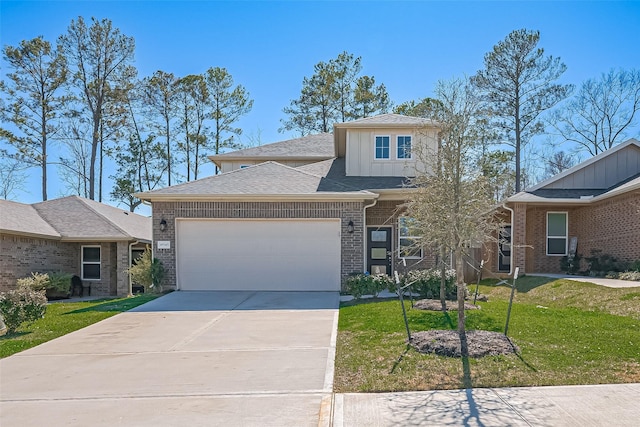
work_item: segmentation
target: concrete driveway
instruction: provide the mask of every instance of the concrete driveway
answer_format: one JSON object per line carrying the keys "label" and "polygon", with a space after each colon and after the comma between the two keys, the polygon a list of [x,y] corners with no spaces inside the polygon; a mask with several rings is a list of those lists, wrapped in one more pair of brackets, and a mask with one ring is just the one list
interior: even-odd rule
{"label": "concrete driveway", "polygon": [[330,410],[338,310],[338,293],[322,292],[186,292],[175,292],[132,310],[0,361],[0,425],[4,427],[19,426],[208,426],[219,425],[268,426],[317,426],[321,415],[325,417]]}

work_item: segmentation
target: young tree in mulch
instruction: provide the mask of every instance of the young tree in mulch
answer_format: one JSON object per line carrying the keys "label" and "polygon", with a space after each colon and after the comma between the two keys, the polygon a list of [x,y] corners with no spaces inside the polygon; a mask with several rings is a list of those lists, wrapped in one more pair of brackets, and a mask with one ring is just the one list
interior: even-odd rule
{"label": "young tree in mulch", "polygon": [[[435,93],[442,106],[439,119],[442,126],[438,147],[416,147],[417,159],[427,165],[424,172],[419,171],[413,182],[417,188],[407,205],[407,216],[414,218],[410,235],[420,236],[423,244],[440,249],[444,253],[454,253],[455,259],[458,311],[458,330],[456,334],[460,344],[460,354],[465,357],[469,355],[468,343],[465,327],[465,306],[464,259],[467,249],[480,242],[488,242],[494,235],[497,225],[492,213],[493,200],[489,197],[488,184],[474,160],[476,144],[482,131],[482,105],[477,91],[467,77],[438,82]],[[418,341],[415,333],[412,341]]]}

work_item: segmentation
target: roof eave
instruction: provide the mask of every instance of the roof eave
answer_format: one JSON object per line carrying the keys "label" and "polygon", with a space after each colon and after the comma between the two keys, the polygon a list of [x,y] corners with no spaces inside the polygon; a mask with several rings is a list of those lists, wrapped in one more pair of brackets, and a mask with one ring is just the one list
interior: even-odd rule
{"label": "roof eave", "polygon": [[268,201],[299,201],[310,200],[314,201],[321,200],[325,201],[342,200],[365,200],[377,198],[377,194],[366,191],[361,192],[348,192],[344,193],[338,192],[324,192],[297,194],[160,194],[146,195],[142,193],[135,194],[136,197],[152,202],[189,201],[259,201],[263,202]]}
{"label": "roof eave", "polygon": [[236,161],[258,161],[262,162],[269,161],[322,161],[334,158],[334,155],[312,156],[272,156],[268,155],[260,156],[243,156],[221,155],[213,155],[207,157],[218,166],[221,167],[219,162]]}
{"label": "roof eave", "polygon": [[47,239],[52,240],[61,240],[61,236],[59,235],[46,234],[29,232],[7,229],[0,229],[0,234],[8,234],[26,237],[37,238]]}

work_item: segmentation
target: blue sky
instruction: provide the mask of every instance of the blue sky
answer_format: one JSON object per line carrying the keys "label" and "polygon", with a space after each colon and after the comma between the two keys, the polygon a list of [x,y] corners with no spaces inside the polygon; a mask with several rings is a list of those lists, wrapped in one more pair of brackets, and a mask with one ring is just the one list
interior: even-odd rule
{"label": "blue sky", "polygon": [[[211,66],[227,67],[236,82],[245,86],[254,100],[254,109],[238,123],[247,136],[260,134],[262,144],[277,141],[294,135],[278,133],[283,108],[299,95],[302,78],[312,74],[314,64],[334,58],[344,50],[362,57],[364,73],[385,84],[394,103],[430,96],[437,80],[474,73],[481,68],[484,54],[515,28],[538,29],[541,33],[540,45],[549,54],[560,57],[569,68],[561,80],[576,84],[615,67],[640,68],[640,1],[626,2],[482,2],[386,2],[290,1],[286,2],[146,1],[1,1],[0,5],[0,45],[13,45],[41,34],[52,43],[66,30],[71,20],[80,16],[110,19],[124,34],[134,37],[136,42],[135,64],[141,77],[159,70],[172,72],[178,76],[203,72]],[[17,200],[31,203],[39,200],[39,171],[33,168],[26,193],[20,193]],[[62,194],[53,170],[49,193],[53,198]]]}

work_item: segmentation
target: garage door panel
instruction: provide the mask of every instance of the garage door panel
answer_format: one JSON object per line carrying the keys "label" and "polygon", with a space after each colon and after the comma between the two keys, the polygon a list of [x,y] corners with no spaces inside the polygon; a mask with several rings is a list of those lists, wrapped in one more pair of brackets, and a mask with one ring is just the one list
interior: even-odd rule
{"label": "garage door panel", "polygon": [[185,290],[307,290],[336,291],[340,289],[340,219],[326,220],[177,220],[177,248],[178,288]]}

